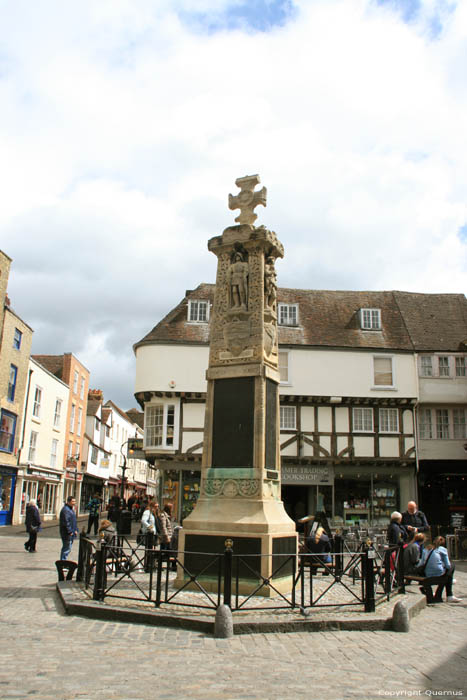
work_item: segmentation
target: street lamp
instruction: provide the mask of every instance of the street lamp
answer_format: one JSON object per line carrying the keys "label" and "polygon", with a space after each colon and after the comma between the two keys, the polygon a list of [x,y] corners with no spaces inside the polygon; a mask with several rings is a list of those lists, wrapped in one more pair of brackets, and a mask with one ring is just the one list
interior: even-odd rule
{"label": "street lamp", "polygon": [[123,503],[124,497],[125,474],[126,473],[127,465],[127,458],[123,451],[124,446],[127,445],[128,441],[127,439],[121,446],[120,451],[124,460],[123,465],[119,466],[122,470],[121,492],[121,500]]}

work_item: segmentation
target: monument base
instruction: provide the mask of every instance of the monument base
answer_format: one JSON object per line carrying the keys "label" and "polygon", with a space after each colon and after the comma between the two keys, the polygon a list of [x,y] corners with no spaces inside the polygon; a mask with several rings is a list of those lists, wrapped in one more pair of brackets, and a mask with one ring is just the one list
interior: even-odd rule
{"label": "monument base", "polygon": [[214,592],[223,587],[226,543],[230,539],[232,551],[232,594],[267,596],[290,592],[293,586],[294,558],[297,553],[297,536],[294,523],[285,512],[282,502],[270,499],[264,501],[227,499],[215,500],[207,499],[203,502],[198,501],[195,520],[195,512],[186,520],[179,534],[179,560],[184,566],[178,565],[175,587],[197,590],[196,583],[189,580],[194,576],[207,591]]}

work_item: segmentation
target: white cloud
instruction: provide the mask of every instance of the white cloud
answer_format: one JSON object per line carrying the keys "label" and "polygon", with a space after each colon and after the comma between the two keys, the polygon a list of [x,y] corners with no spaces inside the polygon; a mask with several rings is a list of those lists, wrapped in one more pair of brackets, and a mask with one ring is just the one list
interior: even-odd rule
{"label": "white cloud", "polygon": [[[207,252],[206,241],[232,223],[235,215],[227,209],[227,193],[236,193],[234,179],[258,171],[269,192],[269,202],[257,220],[276,230],[286,248],[286,258],[278,265],[279,283],[287,286],[463,292],[467,273],[466,247],[457,234],[466,221],[467,92],[464,67],[466,63],[467,5],[423,0],[419,14],[406,23],[391,7],[368,0],[297,0],[294,18],[269,32],[222,31],[211,33],[192,28],[183,13],[222,13],[230,3],[218,0],[128,0],[30,3],[5,1],[0,39],[1,161],[0,168],[2,248],[14,258],[9,291],[16,310],[36,329],[35,352],[73,351],[93,359],[94,386],[102,382],[108,398],[113,398],[109,372],[104,376],[102,367],[131,366],[131,345],[143,335],[183,296],[185,289],[215,278],[215,257]],[[430,28],[436,15],[442,28],[434,37]],[[101,339],[97,350],[88,350],[96,334]],[[127,385],[129,406],[132,380]]]}

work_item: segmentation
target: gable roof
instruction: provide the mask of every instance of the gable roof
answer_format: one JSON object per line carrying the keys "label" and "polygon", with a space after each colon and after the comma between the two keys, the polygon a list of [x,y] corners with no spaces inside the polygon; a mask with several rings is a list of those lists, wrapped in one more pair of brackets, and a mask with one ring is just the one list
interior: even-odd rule
{"label": "gable roof", "polygon": [[[467,338],[467,298],[462,294],[425,294],[395,291],[353,291],[307,290],[278,288],[278,303],[298,304],[298,326],[278,326],[279,344],[283,346],[303,346],[397,350],[409,352],[418,351],[465,351]],[[190,300],[207,300],[213,305],[215,285],[202,283],[194,291],[188,291],[184,299],[161,320],[150,332],[134,345],[134,350],[141,346],[162,343],[209,344],[209,323],[188,323],[188,305]],[[359,311],[363,308],[381,309],[382,327],[380,331],[361,330]]]}

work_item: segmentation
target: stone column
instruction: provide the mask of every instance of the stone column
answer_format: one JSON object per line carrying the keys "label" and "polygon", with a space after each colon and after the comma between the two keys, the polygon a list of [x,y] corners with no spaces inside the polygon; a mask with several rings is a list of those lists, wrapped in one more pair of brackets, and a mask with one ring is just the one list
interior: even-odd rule
{"label": "stone column", "polygon": [[[200,497],[194,510],[184,521],[179,551],[194,552],[223,552],[225,538],[232,538],[234,554],[257,555],[246,558],[240,567],[241,592],[250,592],[256,588],[262,577],[269,579],[284,560],[278,554],[297,552],[295,525],[284,510],[280,490],[279,413],[279,383],[275,260],[283,255],[283,248],[275,233],[262,226],[254,227],[254,206],[266,203],[266,189],[254,193],[254,187],[259,181],[259,176],[249,176],[235,181],[242,190],[238,196],[229,198],[229,208],[240,208],[239,224],[225,229],[222,235],[211,239],[207,246],[218,258],[215,298],[211,319],[210,348]],[[283,592],[291,587],[291,566],[286,566],[273,579],[273,585]],[[209,561],[208,557],[185,554],[185,564],[191,573],[200,572]],[[203,586],[217,586],[217,571],[212,570],[203,576]],[[179,585],[183,585],[184,575],[180,568],[177,579]],[[264,586],[259,595],[270,595],[270,586]],[[256,576],[251,569],[262,574]]]}

